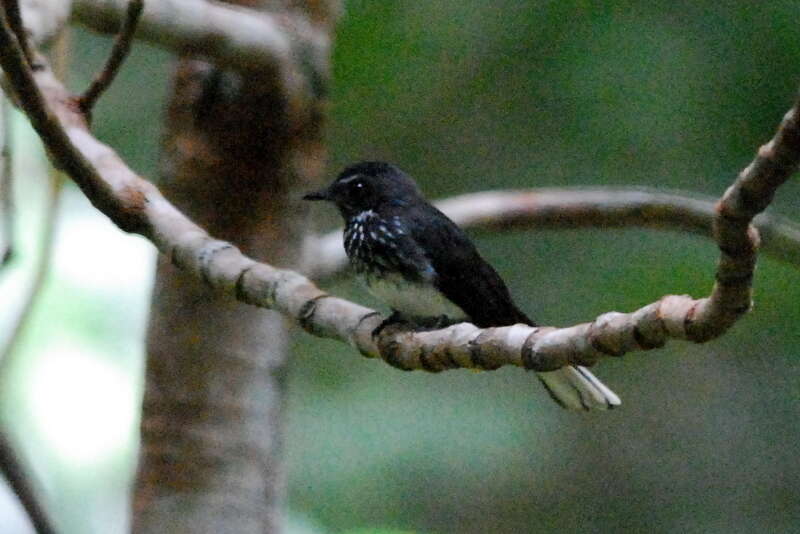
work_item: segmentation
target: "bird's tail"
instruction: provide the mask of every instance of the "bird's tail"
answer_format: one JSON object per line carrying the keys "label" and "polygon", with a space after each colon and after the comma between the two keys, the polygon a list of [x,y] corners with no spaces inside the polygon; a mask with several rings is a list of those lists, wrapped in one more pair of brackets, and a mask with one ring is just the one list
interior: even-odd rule
{"label": "bird's tail", "polygon": [[558,404],[567,409],[574,410],[601,410],[612,409],[621,404],[620,398],[587,369],[581,366],[567,366],[555,371],[537,373],[538,377],[550,395]]}

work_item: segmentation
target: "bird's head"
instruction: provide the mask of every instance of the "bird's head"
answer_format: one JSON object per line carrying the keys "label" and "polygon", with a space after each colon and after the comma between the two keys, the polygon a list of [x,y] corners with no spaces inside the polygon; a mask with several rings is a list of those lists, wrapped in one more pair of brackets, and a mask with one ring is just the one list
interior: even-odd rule
{"label": "bird's head", "polygon": [[387,163],[370,161],[357,163],[345,168],[327,188],[307,194],[303,198],[307,200],[325,200],[333,202],[340,211],[343,217],[347,219],[367,210],[378,210],[386,206],[401,206],[406,205],[420,197],[420,192],[414,180],[397,167]]}

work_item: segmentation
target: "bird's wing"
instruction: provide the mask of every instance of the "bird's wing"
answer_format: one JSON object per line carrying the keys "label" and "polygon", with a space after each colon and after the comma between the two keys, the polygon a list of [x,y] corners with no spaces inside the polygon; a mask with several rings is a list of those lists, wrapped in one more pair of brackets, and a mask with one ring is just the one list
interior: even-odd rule
{"label": "bird's wing", "polygon": [[411,214],[411,234],[426,252],[435,273],[434,284],[443,294],[465,312],[473,323],[480,327],[503,326],[519,323],[535,324],[516,307],[504,282],[492,266],[484,260],[466,234],[439,210],[429,204],[423,204]]}

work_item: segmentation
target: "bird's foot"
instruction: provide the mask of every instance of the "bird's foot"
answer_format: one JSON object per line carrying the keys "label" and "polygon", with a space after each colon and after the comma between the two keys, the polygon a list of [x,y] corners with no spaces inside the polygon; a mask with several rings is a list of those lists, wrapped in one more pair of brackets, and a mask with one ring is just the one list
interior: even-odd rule
{"label": "bird's foot", "polygon": [[446,315],[442,315],[434,317],[415,317],[411,319],[394,310],[391,315],[380,323],[372,332],[373,337],[379,336],[388,326],[395,330],[432,331],[442,329],[452,325],[463,321],[464,320],[452,319]]}
{"label": "bird's foot", "polygon": [[410,329],[413,325],[406,320],[398,311],[394,311],[391,315],[382,321],[372,332],[372,338],[378,337],[387,327],[392,327],[395,329]]}
{"label": "bird's foot", "polygon": [[446,315],[441,315],[434,317],[422,318],[417,320],[418,330],[429,331],[442,329],[452,325],[463,321],[453,319]]}

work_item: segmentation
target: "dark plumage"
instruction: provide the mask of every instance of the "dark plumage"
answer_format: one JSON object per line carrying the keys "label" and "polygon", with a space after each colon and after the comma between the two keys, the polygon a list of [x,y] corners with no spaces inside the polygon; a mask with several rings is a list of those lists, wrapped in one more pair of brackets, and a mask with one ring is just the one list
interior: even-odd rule
{"label": "dark plumage", "polygon": [[[351,166],[344,170],[330,187],[322,192],[307,196],[312,199],[320,196],[335,202],[346,222],[345,247],[355,269],[367,278],[368,286],[374,278],[397,272],[409,284],[432,285],[463,312],[463,317],[450,317],[454,319],[466,319],[481,327],[502,326],[518,323],[533,324],[514,304],[504,282],[493,268],[481,256],[463,231],[440,211],[424,199],[413,180],[393,165],[377,162],[366,162]],[[447,314],[441,309],[434,309],[423,316],[433,317]],[[420,315],[395,308],[400,314],[419,319]]]}
{"label": "dark plumage", "polygon": [[[506,326],[521,323],[535,325],[514,303],[505,284],[494,268],[485,261],[465,233],[440,211],[425,200],[413,179],[393,165],[381,162],[361,162],[346,168],[328,188],[304,196],[308,200],[328,200],[336,205],[345,221],[344,246],[352,266],[364,279],[371,292],[381,299],[402,317],[416,321],[444,316],[451,321],[469,321],[480,327]],[[585,369],[569,367],[558,371],[539,374],[553,397],[564,406],[582,408],[607,407],[619,404],[617,397]]]}

